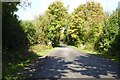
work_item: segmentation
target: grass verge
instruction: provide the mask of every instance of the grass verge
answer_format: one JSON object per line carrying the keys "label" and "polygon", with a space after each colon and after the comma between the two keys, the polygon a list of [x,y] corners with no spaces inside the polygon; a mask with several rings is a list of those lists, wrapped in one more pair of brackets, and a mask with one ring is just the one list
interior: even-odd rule
{"label": "grass verge", "polygon": [[89,50],[85,50],[78,48],[74,46],[69,46],[72,48],[78,50],[82,52],[85,52],[89,54],[101,56],[100,57],[106,58],[112,61],[116,62],[120,62],[120,58],[119,57],[108,54],[96,52],[96,51]]}
{"label": "grass verge", "polygon": [[54,49],[52,48],[53,49],[49,49],[39,52],[35,53],[39,56],[44,56],[45,55],[52,50]]}
{"label": "grass verge", "polygon": [[[12,56],[10,60],[8,59],[9,60],[4,60],[3,63],[3,75],[2,79],[9,80],[11,80],[22,79],[18,76],[15,75],[27,65],[34,60],[39,57],[41,57],[47,54],[48,52],[52,50],[52,48],[48,49],[48,48],[45,50],[37,50],[39,51],[35,53],[33,52],[27,51],[29,50],[20,52],[18,51],[13,53],[16,55],[13,55],[13,59]],[[13,54],[10,52],[8,53],[6,54]],[[20,55],[21,54],[23,55]]]}

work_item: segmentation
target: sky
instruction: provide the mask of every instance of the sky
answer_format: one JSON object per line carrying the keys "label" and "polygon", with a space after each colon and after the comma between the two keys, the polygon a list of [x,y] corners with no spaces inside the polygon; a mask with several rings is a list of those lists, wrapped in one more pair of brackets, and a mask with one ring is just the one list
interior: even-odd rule
{"label": "sky", "polygon": [[[30,0],[31,4],[32,5],[24,8],[18,7],[20,9],[16,12],[14,13],[18,15],[20,20],[33,20],[34,18],[35,17],[39,15],[39,14],[43,14],[47,9],[50,4],[56,0]],[[75,8],[76,8],[81,4],[87,3],[85,2],[87,1],[92,1],[99,2],[102,6],[105,12],[106,11],[111,12],[117,8],[118,7],[118,3],[120,0],[61,0],[59,1],[63,2],[63,3],[66,8],[69,4],[69,8],[68,11],[69,13],[73,12]]]}

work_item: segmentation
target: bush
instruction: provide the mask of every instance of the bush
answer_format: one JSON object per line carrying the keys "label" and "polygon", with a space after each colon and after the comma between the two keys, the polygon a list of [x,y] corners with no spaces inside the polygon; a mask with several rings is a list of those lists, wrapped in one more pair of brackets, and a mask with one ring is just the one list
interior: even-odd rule
{"label": "bush", "polygon": [[113,47],[116,43],[118,32],[118,15],[117,10],[113,12],[104,23],[103,29],[103,33],[101,34],[99,39],[97,43],[96,42],[97,46],[94,46],[98,48],[97,49],[101,52],[105,52],[105,53],[110,51],[111,49],[112,51],[112,45]]}
{"label": "bush", "polygon": [[26,36],[29,42],[29,44],[33,45],[34,44],[37,42],[36,32],[34,24],[33,25],[32,21],[22,21],[21,23],[22,29],[23,29]]}

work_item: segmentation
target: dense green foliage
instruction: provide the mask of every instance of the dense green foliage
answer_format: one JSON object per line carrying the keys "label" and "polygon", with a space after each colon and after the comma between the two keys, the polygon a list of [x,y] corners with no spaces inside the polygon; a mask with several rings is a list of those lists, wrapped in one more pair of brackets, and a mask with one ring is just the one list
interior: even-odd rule
{"label": "dense green foliage", "polygon": [[35,34],[36,34],[36,29],[35,31],[34,24],[32,22],[28,21],[22,21],[21,24],[22,28],[24,31],[25,35],[27,38],[30,44],[35,44],[37,42],[36,39],[37,38]]}
{"label": "dense green foliage", "polygon": [[59,2],[54,2],[50,5],[49,6],[47,12],[46,10],[46,15],[48,18],[49,22],[46,28],[45,34],[48,38],[49,39],[52,41],[52,45],[55,46],[57,46],[58,45],[60,40],[60,36],[61,28],[66,26],[65,22],[66,20],[66,15],[68,14],[67,10],[63,5],[63,3]]}
{"label": "dense green foliage", "polygon": [[[44,14],[41,14],[31,21],[19,21],[17,16],[13,13],[19,9],[16,6],[20,3],[3,3],[2,6],[2,21],[3,31],[2,36],[3,34],[3,41],[2,39],[3,45],[3,54],[4,60],[3,60],[5,65],[3,70],[6,77],[6,75],[9,68],[9,70],[11,70],[15,68],[10,68],[16,60],[16,64],[20,63],[22,61],[30,60],[31,56],[36,56],[34,53],[34,55],[29,52],[36,53],[37,53],[46,49],[48,49],[59,45],[61,41],[68,45],[71,45],[79,47],[83,50],[90,50],[94,51],[95,50],[101,53],[109,53],[108,55],[112,54],[113,55],[119,55],[120,57],[120,54],[118,54],[120,50],[120,29],[119,31],[120,24],[117,24],[120,20],[118,17],[118,9],[111,14],[108,14],[104,13],[102,6],[98,3],[94,2],[89,2],[79,5],[70,15],[67,11],[67,8],[63,6],[63,2],[57,1],[50,4]],[[6,69],[8,65],[8,69]],[[21,49],[24,48],[23,50]]]}
{"label": "dense green foliage", "polygon": [[36,35],[35,33],[36,37],[36,42],[39,44],[43,44],[48,45],[49,40],[50,41],[46,35],[45,36],[46,29],[48,25],[49,21],[47,16],[43,15],[40,15],[36,18],[35,19],[33,22],[35,31],[36,31]]}
{"label": "dense green foliage", "polygon": [[[2,63],[3,69],[2,68],[3,72],[3,78],[7,76],[6,74],[10,66],[13,61],[19,62],[20,58],[20,56],[23,56],[23,54],[20,54],[18,51],[16,54],[16,51],[21,47],[19,46],[23,46],[27,45],[28,42],[24,32],[22,29],[22,27],[20,25],[20,21],[18,21],[17,17],[18,16],[13,13],[18,10],[16,6],[20,3],[12,3],[8,2],[10,3],[2,3],[2,33],[3,37],[1,38],[3,38],[2,43],[2,49],[3,65]],[[24,59],[23,57],[22,59]],[[9,75],[9,72],[8,73]]]}
{"label": "dense green foliage", "polygon": [[103,52],[106,52],[111,49],[114,44],[116,44],[115,40],[117,35],[118,35],[118,11],[114,11],[110,16],[106,17],[106,19],[103,26],[103,32],[100,36],[98,44],[99,44],[99,49],[97,49]]}
{"label": "dense green foliage", "polygon": [[16,5],[20,3],[3,3],[2,6],[3,6],[2,9],[2,14],[3,12],[2,17],[2,27],[3,25],[2,31],[3,33],[1,34],[5,36],[3,36],[3,42],[2,40],[3,44],[3,49],[14,49],[15,47],[15,49],[19,47],[19,45],[24,45],[28,43],[26,42],[28,42],[24,33],[21,26],[20,25],[20,21],[18,21],[17,17],[18,16],[13,13],[16,11],[17,11]]}
{"label": "dense green foliage", "polygon": [[[22,21],[22,23],[19,19],[18,21],[18,16],[15,14],[13,13],[18,10],[17,5],[19,5],[19,3],[17,2],[5,2],[7,3],[2,3],[2,37],[3,35],[2,40],[3,38],[2,43],[2,58],[3,56],[2,62],[3,60],[2,69],[2,78],[6,80],[7,78],[7,80],[11,80],[15,78],[16,79],[18,78],[15,76],[18,71],[25,66],[25,65],[38,57],[38,55],[34,53],[33,49],[29,50],[29,46],[33,45],[37,43],[36,38],[37,38],[36,35],[36,29],[33,28],[35,27],[33,23],[29,21]],[[46,45],[44,45],[40,46],[37,50],[38,51],[43,51],[43,50],[51,48],[51,45],[50,47]]]}
{"label": "dense green foliage", "polygon": [[59,44],[59,43],[61,36],[61,31],[62,27],[65,27],[66,23],[65,24],[66,20],[66,16],[68,13],[66,8],[64,7],[62,2],[56,2],[58,1],[54,2],[48,6],[48,10],[44,13],[46,14],[40,15],[34,20],[34,22],[36,31],[37,41],[37,42],[43,44],[47,44],[47,46],[50,42],[52,45],[53,46],[58,46]]}
{"label": "dense green foliage", "polygon": [[[62,41],[66,44],[71,45],[73,45],[79,47],[81,47],[81,49],[95,50],[101,52],[109,52],[114,51],[118,52],[119,50],[119,43],[118,24],[118,16],[117,12],[119,11],[115,11],[110,15],[109,13],[107,14],[104,12],[102,7],[99,3],[93,2],[87,2],[86,4],[82,4],[75,9],[71,14],[68,14],[67,10],[68,9],[63,6],[63,3],[56,1],[49,5],[48,10],[44,13],[46,14],[41,15],[37,18],[39,22],[35,21],[37,25],[37,26],[35,27],[40,28],[36,30],[39,31],[41,30],[41,34],[45,37],[42,37],[43,40],[43,38],[46,39],[42,42],[46,41],[47,43],[52,42],[52,46],[57,46],[61,40]],[[63,33],[62,31],[62,27],[63,28],[65,29]],[[41,41],[41,37],[38,38],[40,38],[40,42]]]}
{"label": "dense green foliage", "polygon": [[73,42],[73,45],[79,46],[81,45],[94,44],[101,33],[102,31],[103,18],[104,18],[103,10],[99,3],[90,2],[86,2],[88,3],[81,5],[77,8],[75,10],[71,15],[71,19],[69,20],[71,20],[67,30],[68,30],[68,33],[67,33],[69,36],[68,35],[69,39],[70,42],[67,43],[69,43]]}

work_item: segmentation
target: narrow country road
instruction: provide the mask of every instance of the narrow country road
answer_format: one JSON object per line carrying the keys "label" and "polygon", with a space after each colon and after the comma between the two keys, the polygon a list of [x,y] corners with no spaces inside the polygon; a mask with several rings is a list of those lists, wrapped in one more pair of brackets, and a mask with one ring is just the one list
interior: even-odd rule
{"label": "narrow country road", "polygon": [[20,74],[26,76],[29,78],[118,78],[118,74],[120,74],[120,72],[118,70],[118,63],[113,62],[104,58],[98,57],[100,56],[91,55],[86,53],[80,52],[74,49],[67,47],[58,47],[60,48],[55,48],[53,51],[49,52],[43,60],[39,59],[38,59],[34,62],[30,64],[30,65],[26,67],[24,71],[18,74]]}

